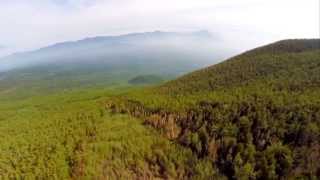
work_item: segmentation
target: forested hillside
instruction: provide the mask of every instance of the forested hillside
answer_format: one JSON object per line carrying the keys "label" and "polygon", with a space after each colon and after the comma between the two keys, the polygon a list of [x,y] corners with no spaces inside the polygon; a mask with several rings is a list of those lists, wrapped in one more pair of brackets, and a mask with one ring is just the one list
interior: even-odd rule
{"label": "forested hillside", "polygon": [[223,88],[227,88],[250,84],[259,81],[269,83],[278,87],[289,88],[293,86],[301,86],[299,88],[306,88],[306,87],[319,85],[319,57],[320,43],[318,39],[311,40],[286,40],[277,42],[273,44],[258,48],[244,53],[219,64],[195,72],[184,76],[183,77],[162,86],[161,86],[160,90],[167,90],[168,93],[186,93],[204,91],[210,91]]}
{"label": "forested hillside", "polygon": [[[220,177],[208,159],[198,157],[189,149],[168,140],[152,128],[144,126],[142,120],[125,115],[113,114],[105,110],[103,102],[106,98],[137,89],[143,88],[135,85],[155,85],[196,68],[204,66],[205,61],[226,53],[211,54],[207,49],[191,48],[200,44],[213,42],[206,32],[184,33],[151,32],[112,37],[97,37],[74,42],[67,42],[54,45],[31,52],[16,54],[1,59],[0,72],[0,179],[149,179],[184,179],[189,178],[204,179],[212,177]],[[205,60],[200,63],[198,59]],[[189,46],[184,46],[187,41]]]}
{"label": "forested hillside", "polygon": [[[133,79],[117,78],[108,72],[104,73],[105,66],[82,67],[70,73],[67,65],[63,71],[45,73],[52,67],[32,68],[10,73],[15,74],[11,80],[6,79],[7,73],[0,73],[0,179],[164,179],[317,179],[320,175],[320,98],[320,40],[285,40],[246,52],[216,65],[191,73],[172,81],[153,87],[128,86],[129,83],[141,85],[158,83],[162,80],[156,75],[133,75]],[[98,70],[89,77],[86,71],[94,71]],[[113,73],[123,74],[119,70]]]}
{"label": "forested hillside", "polygon": [[317,179],[320,175],[320,114],[320,39],[310,40],[285,40],[249,51],[218,64],[184,76],[178,79],[157,87],[134,91],[108,99],[105,106],[114,112],[127,113],[143,119],[146,124],[156,128],[168,138],[190,149],[200,159],[209,159],[213,167],[223,176],[229,179],[289,179],[293,178],[310,179]]}
{"label": "forested hillside", "polygon": [[203,179],[214,176],[219,177],[207,159],[200,159],[189,150],[173,143],[163,137],[153,129],[144,126],[141,120],[124,115],[114,115],[104,110],[101,104],[106,97],[120,93],[125,90],[116,90],[96,88],[88,89],[50,95],[33,96],[26,99],[11,98],[10,100],[2,100],[0,106],[0,179],[142,179],[184,179],[190,177]]}

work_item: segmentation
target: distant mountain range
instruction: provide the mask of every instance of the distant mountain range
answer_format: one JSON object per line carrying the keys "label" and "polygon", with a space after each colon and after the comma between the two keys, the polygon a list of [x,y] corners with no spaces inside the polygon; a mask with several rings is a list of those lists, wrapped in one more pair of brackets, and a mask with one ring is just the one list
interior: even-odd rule
{"label": "distant mountain range", "polygon": [[[181,63],[180,67],[182,71],[198,68],[204,65],[212,64],[215,60],[228,55],[228,53],[218,48],[216,39],[207,31],[201,31],[189,33],[163,32],[158,31],[153,32],[138,33],[116,36],[105,36],[89,38],[77,41],[68,42],[64,42],[41,48],[34,51],[19,53],[14,54],[0,59],[1,66],[0,71],[5,71],[20,68],[49,64],[82,63],[86,64],[99,63],[106,63],[119,64],[123,63],[142,64],[155,64],[164,63],[170,67],[170,63],[177,62]],[[167,71],[170,73],[176,69]],[[157,65],[157,69],[162,68]]]}
{"label": "distant mountain range", "polygon": [[0,73],[1,79],[0,89],[5,90],[11,87],[17,88],[17,86],[30,87],[35,87],[42,86],[47,89],[76,88],[80,86],[86,86],[95,84],[108,85],[122,82],[127,83],[129,80],[138,76],[149,75],[155,75],[165,79],[171,79],[183,74],[214,63],[232,54],[218,45],[220,40],[206,31],[201,31],[186,33],[169,32],[155,31],[156,32],[138,33],[116,36],[111,36],[87,38],[79,41],[64,42],[41,48],[37,50],[27,52],[17,53],[0,59]]}

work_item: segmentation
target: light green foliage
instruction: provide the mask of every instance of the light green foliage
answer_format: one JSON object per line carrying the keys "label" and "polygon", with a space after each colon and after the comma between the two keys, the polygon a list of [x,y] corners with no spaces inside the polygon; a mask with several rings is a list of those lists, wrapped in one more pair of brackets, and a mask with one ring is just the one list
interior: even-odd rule
{"label": "light green foliage", "polygon": [[[193,169],[193,165],[204,166],[191,152],[173,144],[151,129],[143,126],[141,121],[125,115],[111,115],[102,108],[103,97],[122,92],[109,90],[88,89],[84,91],[78,91],[35,97],[13,101],[5,101],[0,106],[0,178],[23,179],[68,179],[72,178],[79,179],[105,178],[118,179],[130,179],[139,177],[178,178],[183,179]],[[213,170],[205,172],[212,174]]]}

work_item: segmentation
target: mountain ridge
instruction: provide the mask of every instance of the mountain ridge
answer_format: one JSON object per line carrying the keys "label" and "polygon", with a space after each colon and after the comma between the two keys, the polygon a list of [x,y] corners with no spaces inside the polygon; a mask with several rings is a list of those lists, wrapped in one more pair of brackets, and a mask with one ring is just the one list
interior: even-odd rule
{"label": "mountain ridge", "polygon": [[[212,38],[213,36],[210,32],[206,30],[202,30],[190,32],[185,32],[183,33],[181,32],[165,31],[155,30],[157,31],[143,32],[135,33],[131,33],[116,35],[96,36],[83,38],[78,40],[64,41],[55,43],[42,47],[33,50],[27,51],[16,52],[10,55],[3,57],[0,58],[0,60],[6,58],[7,58],[13,55],[18,55],[26,53],[31,53],[36,52],[40,50],[44,50],[56,47],[61,47],[61,48],[77,43],[82,43],[86,42],[86,43],[94,41],[94,42],[99,41],[106,41],[110,40],[131,38],[138,37],[144,37],[156,35],[165,35],[163,36],[175,35],[184,36],[201,35],[206,38]],[[6,47],[4,46],[0,46],[0,49]]]}
{"label": "mountain ridge", "polygon": [[[101,36],[83,39],[75,41],[70,41],[58,43],[31,51],[15,53],[5,57],[0,58],[2,64],[1,71],[17,68],[23,68],[29,66],[34,66],[42,63],[60,63],[73,61],[89,63],[93,61],[104,61],[112,59],[129,59],[129,55],[134,58],[157,59],[157,56],[166,56],[173,61],[180,59],[186,59],[186,64],[190,65],[200,63],[207,63],[213,59],[219,59],[215,56],[225,56],[230,53],[218,50],[215,40],[207,31],[199,31],[187,33],[172,32],[154,31],[156,32],[136,33],[114,36]],[[202,61],[195,61],[195,57],[192,63],[188,62],[190,56],[198,57],[198,59],[202,59]],[[208,50],[217,49],[214,55]],[[200,42],[203,46],[198,46]],[[159,58],[163,60],[167,58]]]}
{"label": "mountain ridge", "polygon": [[[279,57],[283,54],[299,55],[299,53],[306,53],[315,51],[320,51],[320,39],[291,39],[287,40],[283,40],[247,51],[215,65],[210,66],[185,75],[160,87],[160,89],[169,89],[171,92],[176,90],[172,86],[182,86],[177,88],[176,93],[182,89],[187,83],[194,88],[199,87],[209,90],[214,90],[220,86],[224,87],[233,82],[237,84],[268,75],[274,74],[275,76],[280,70],[291,71],[286,66],[291,63],[290,60]],[[296,63],[306,64],[302,61],[293,57]],[[204,77],[208,78],[204,81],[200,81]],[[320,52],[315,52],[315,53],[320,55]],[[221,79],[215,79],[221,76]],[[273,60],[278,58],[280,60]]]}

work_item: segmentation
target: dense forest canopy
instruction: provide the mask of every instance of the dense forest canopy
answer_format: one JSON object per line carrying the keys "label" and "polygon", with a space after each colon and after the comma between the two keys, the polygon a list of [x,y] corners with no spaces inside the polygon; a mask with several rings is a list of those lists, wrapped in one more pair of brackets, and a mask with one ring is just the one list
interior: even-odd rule
{"label": "dense forest canopy", "polygon": [[249,51],[218,64],[189,74],[160,86],[139,91],[133,91],[108,100],[105,106],[114,112],[127,113],[145,120],[145,123],[160,130],[167,138],[171,139],[185,147],[190,148],[200,159],[209,159],[221,176],[230,179],[289,179],[293,178],[314,179],[320,176],[320,166],[318,162],[320,158],[320,45],[320,39],[310,40],[285,40]]}
{"label": "dense forest canopy", "polygon": [[171,93],[180,93],[200,91],[213,90],[220,88],[232,87],[265,80],[269,83],[271,82],[278,81],[278,83],[286,83],[280,81],[290,81],[291,85],[293,80],[295,80],[306,83],[311,80],[310,84],[319,83],[319,62],[318,60],[320,47],[320,43],[319,39],[313,39],[309,40],[284,40],[249,51],[218,64],[186,75],[178,79],[168,83],[160,87],[160,90],[167,90]]}

